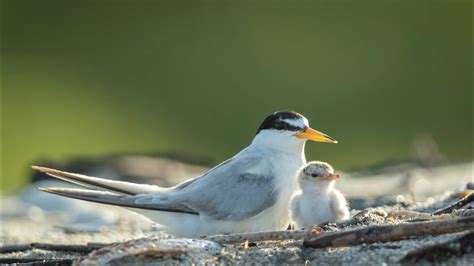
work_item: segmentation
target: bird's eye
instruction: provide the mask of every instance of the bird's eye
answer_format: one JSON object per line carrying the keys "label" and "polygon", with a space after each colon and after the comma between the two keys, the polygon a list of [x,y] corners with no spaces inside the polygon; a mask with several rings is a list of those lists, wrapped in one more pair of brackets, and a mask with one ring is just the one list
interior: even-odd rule
{"label": "bird's eye", "polygon": [[319,175],[314,173],[310,175],[313,177],[317,177]]}

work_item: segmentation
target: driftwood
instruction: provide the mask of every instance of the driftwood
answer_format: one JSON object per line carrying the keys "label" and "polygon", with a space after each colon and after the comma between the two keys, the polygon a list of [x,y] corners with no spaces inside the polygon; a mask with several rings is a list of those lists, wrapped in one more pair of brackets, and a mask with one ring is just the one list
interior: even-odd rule
{"label": "driftwood", "polygon": [[426,213],[407,210],[401,210],[399,211],[392,212],[385,218],[390,219],[394,219],[396,220],[402,218],[409,221],[410,222],[425,221],[442,220],[453,218],[458,215],[449,214],[445,214],[435,215],[430,213]]}
{"label": "driftwood", "polygon": [[212,241],[219,243],[239,243],[248,241],[252,242],[259,241],[286,240],[293,239],[300,239],[309,238],[314,236],[324,231],[318,227],[312,227],[312,228],[300,230],[271,231],[260,232],[240,234],[220,235],[203,236],[202,239]]}
{"label": "driftwood", "polygon": [[423,222],[417,222],[404,224],[390,225],[384,225],[370,226],[362,228],[334,232],[324,233],[312,239],[304,241],[304,247],[321,248],[332,247],[351,246],[361,244],[379,242],[388,242],[412,238],[417,236],[434,235],[458,232],[467,230],[474,229],[474,216],[469,216],[460,218]]}
{"label": "driftwood", "polygon": [[16,264],[25,265],[72,265],[74,260],[70,259],[54,259],[34,258],[0,258],[0,264],[13,264],[18,265]]}
{"label": "driftwood", "polygon": [[401,218],[420,219],[430,220],[434,217],[432,214],[428,213],[419,212],[407,210],[399,210],[401,211],[397,211],[389,213],[386,218],[389,219],[396,219],[394,220]]}
{"label": "driftwood", "polygon": [[0,247],[0,253],[4,253],[19,252],[29,250],[34,248],[38,249],[56,251],[76,252],[79,253],[88,253],[94,250],[110,245],[111,244],[93,243],[89,243],[85,245],[65,245],[61,244],[39,243],[30,243],[32,244],[12,245],[4,246]]}
{"label": "driftwood", "polygon": [[433,212],[434,215],[438,215],[443,214],[450,213],[455,210],[458,209],[459,209],[468,204],[474,201],[474,193],[471,193],[464,197],[460,200],[448,206],[437,210]]}
{"label": "driftwood", "polygon": [[92,251],[103,247],[108,245],[109,244],[104,244],[98,245],[100,244],[88,245],[90,244],[82,245],[63,245],[59,244],[39,243],[32,243],[30,247],[45,250],[62,251],[73,252],[84,253],[88,253]]}
{"label": "driftwood", "polygon": [[29,250],[31,249],[31,245],[29,244],[22,244],[18,245],[8,245],[0,247],[0,253],[4,253],[19,252]]}

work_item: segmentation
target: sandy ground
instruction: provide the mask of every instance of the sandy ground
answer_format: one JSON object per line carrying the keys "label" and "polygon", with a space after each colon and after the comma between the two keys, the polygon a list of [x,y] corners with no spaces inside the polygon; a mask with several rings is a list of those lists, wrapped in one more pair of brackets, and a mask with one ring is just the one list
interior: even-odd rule
{"label": "sandy ground", "polygon": [[[92,254],[31,249],[22,251],[0,253],[0,262],[14,262],[16,258],[23,261],[41,259],[61,259],[66,264],[70,264],[72,260],[77,260],[84,264],[117,264],[166,262],[179,264],[204,262],[211,263],[287,263],[324,265],[343,264],[351,265],[386,264],[399,264],[401,259],[407,254],[422,246],[450,241],[462,235],[462,233],[423,237],[414,239],[384,243],[367,244],[351,247],[319,249],[303,248],[301,240],[255,242],[246,247],[242,244],[224,245],[202,240],[175,239],[142,217],[128,210],[58,197],[37,191],[36,186],[54,185],[54,181],[41,181],[43,184],[34,184],[18,195],[1,198],[1,226],[0,239],[3,247],[37,242],[73,245],[84,245],[88,243],[118,243],[134,239],[144,239],[148,241],[128,243],[126,249],[106,249]],[[419,167],[390,172],[373,174],[343,173],[343,178],[337,186],[348,198],[353,214],[362,209],[381,206],[387,212],[404,209],[426,212],[435,210],[459,199],[461,192],[466,192],[466,184],[473,181],[473,162],[464,164],[448,165],[428,169]],[[474,261],[474,251],[458,256],[442,256],[436,259],[436,264],[472,265]],[[369,217],[365,223],[356,226],[384,224],[384,219]]]}

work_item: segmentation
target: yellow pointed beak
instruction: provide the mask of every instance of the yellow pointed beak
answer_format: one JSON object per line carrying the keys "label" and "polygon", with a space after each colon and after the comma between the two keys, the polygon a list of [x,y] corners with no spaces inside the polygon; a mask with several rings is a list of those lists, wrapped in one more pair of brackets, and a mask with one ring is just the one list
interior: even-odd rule
{"label": "yellow pointed beak", "polygon": [[300,138],[315,141],[320,142],[339,143],[335,139],[321,132],[320,132],[308,127],[304,132],[301,132],[295,133],[295,137],[296,136]]}

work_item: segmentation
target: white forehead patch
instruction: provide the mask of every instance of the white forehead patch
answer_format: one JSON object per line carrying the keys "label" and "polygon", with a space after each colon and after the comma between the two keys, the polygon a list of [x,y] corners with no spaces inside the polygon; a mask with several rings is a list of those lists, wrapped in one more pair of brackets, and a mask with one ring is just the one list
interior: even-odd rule
{"label": "white forehead patch", "polygon": [[305,127],[309,127],[308,122],[308,120],[304,117],[296,119],[280,119],[283,121],[293,126],[298,127],[304,128]]}

